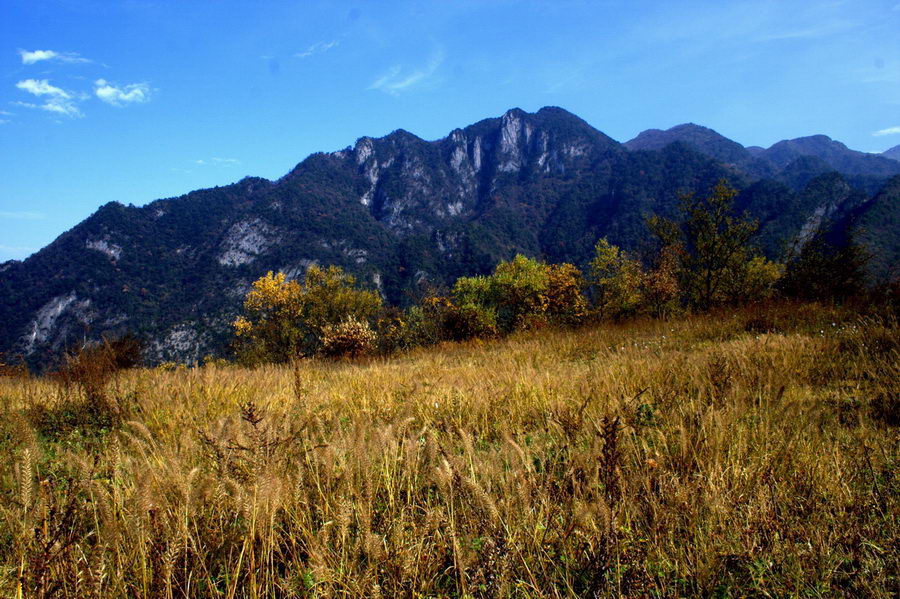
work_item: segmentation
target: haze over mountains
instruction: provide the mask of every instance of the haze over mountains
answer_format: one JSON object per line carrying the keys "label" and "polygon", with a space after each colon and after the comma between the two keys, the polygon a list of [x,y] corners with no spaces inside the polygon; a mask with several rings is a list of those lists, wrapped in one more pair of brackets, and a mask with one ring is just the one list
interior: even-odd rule
{"label": "haze over mountains", "polygon": [[110,203],[28,259],[0,264],[0,352],[23,355],[33,364],[49,363],[67,344],[132,331],[146,340],[148,360],[193,360],[225,349],[243,297],[252,281],[271,269],[298,276],[312,263],[341,265],[400,305],[427,285],[448,285],[458,276],[485,272],[516,253],[585,265],[599,236],[630,250],[640,251],[647,242],[644,218],[652,213],[674,216],[679,192],[704,193],[722,177],[741,190],[737,204],[761,222],[758,244],[770,258],[780,258],[785,248],[820,224],[831,223],[836,233],[858,227],[858,237],[875,256],[870,269],[873,279],[885,278],[900,258],[900,149],[873,156],[851,150],[824,135],[782,141],[769,148],[747,148],[704,127],[687,123],[665,131],[651,129],[621,144],[561,108],[544,108],[534,114],[515,109],[452,132],[438,141],[425,141],[401,129],[381,138],[364,137],[342,151],[312,154],[278,181],[249,177],[231,185],[202,190],[139,207]]}

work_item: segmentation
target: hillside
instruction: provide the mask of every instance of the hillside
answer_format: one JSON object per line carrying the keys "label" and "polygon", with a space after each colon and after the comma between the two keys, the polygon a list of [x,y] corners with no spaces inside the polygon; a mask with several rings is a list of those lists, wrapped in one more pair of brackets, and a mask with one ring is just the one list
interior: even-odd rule
{"label": "hillside", "polygon": [[893,177],[869,203],[861,207],[858,217],[851,217],[858,231],[858,240],[871,251],[870,269],[878,278],[896,280],[900,275],[900,237],[896,233],[900,228],[900,177]]}
{"label": "hillside", "polygon": [[811,159],[822,165],[820,173],[830,169],[850,176],[883,178],[900,174],[900,168],[891,162],[898,148],[892,148],[879,156],[849,149],[843,144],[824,135],[817,135],[780,141],[767,149],[753,146],[746,148],[711,129],[693,124],[682,124],[664,131],[656,129],[647,130],[624,144],[630,150],[657,150],[677,141],[687,144],[696,150],[724,164],[730,164],[740,171],[761,178],[776,177],[803,159]]}
{"label": "hillside", "polygon": [[895,160],[900,161],[900,144],[889,149],[882,153],[882,156]]}
{"label": "hillside", "polygon": [[87,400],[80,387],[49,379],[0,378],[0,595],[34,597],[56,584],[62,597],[485,597],[723,597],[760,596],[893,597],[898,581],[898,418],[898,321],[813,305],[788,304],[677,319],[518,335],[504,341],[443,346],[386,360],[355,362],[309,361],[251,369],[226,366],[125,371]]}
{"label": "hillside", "polygon": [[656,129],[646,130],[633,139],[623,144],[630,150],[659,150],[677,141],[684,143],[703,154],[732,167],[738,172],[750,174],[759,178],[773,175],[776,170],[768,161],[757,157],[748,149],[708,128],[690,123],[676,126],[664,131]]}
{"label": "hillside", "polygon": [[[585,265],[597,239],[603,236],[627,250],[642,251],[648,239],[644,219],[650,214],[673,215],[680,193],[705,193],[722,177],[741,190],[739,205],[763,224],[757,242],[770,258],[777,258],[804,229],[829,219],[865,219],[866,208],[886,180],[883,161],[900,173],[900,164],[883,158],[855,163],[853,156],[835,164],[851,164],[850,175],[834,174],[833,157],[799,156],[780,170],[759,158],[773,149],[756,155],[710,130],[690,124],[621,144],[561,108],[544,108],[532,114],[517,109],[452,132],[443,139],[428,142],[400,129],[382,138],[361,137],[354,146],[336,152],[313,154],[277,181],[253,178],[136,207],[112,202],[24,262],[12,261],[0,265],[0,353],[24,356],[33,366],[50,364],[67,345],[107,334],[135,333],[147,341],[147,359],[193,361],[208,353],[223,353],[230,338],[230,325],[251,282],[271,269],[297,276],[313,263],[342,265],[393,303],[405,304],[427,287],[448,285],[459,276],[489,272],[497,262],[517,253]],[[871,248],[889,247],[900,233],[888,226]],[[820,147],[798,142],[785,147],[795,153]]]}

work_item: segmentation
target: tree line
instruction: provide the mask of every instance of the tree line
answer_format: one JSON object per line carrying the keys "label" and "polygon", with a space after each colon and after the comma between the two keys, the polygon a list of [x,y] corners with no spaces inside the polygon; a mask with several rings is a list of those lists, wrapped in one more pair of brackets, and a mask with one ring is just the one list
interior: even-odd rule
{"label": "tree line", "polygon": [[736,192],[723,179],[706,196],[682,195],[677,220],[652,215],[646,222],[654,245],[646,256],[633,255],[601,238],[585,273],[570,263],[552,264],[520,255],[498,264],[491,275],[458,278],[450,290],[429,293],[406,310],[384,305],[379,294],[358,285],[354,277],[337,266],[310,266],[302,281],[288,280],[284,274],[270,272],[254,282],[245,299],[243,314],[234,321],[236,354],[240,360],[249,363],[286,361],[297,356],[355,356],[377,352],[388,353],[419,345],[491,337],[548,326],[576,326],[588,320],[615,319],[642,314],[663,318],[677,312],[764,301],[778,294],[806,299],[841,300],[864,288],[865,253],[851,241],[839,246],[829,243],[824,228],[813,233],[792,248],[784,264],[765,259],[751,244],[760,224],[734,211]]}

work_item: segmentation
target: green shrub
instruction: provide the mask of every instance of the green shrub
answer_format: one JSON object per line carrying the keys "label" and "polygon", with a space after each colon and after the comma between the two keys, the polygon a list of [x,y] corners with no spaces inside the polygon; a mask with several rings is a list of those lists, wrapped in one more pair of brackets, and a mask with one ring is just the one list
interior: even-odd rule
{"label": "green shrub", "polygon": [[492,275],[459,278],[452,289],[450,302],[443,307],[442,320],[447,338],[453,339],[490,336],[520,330],[537,328],[550,324],[575,324],[584,318],[588,306],[582,292],[583,279],[580,271],[572,264],[549,264],[517,254],[513,260],[499,263]]}
{"label": "green shrub", "polygon": [[377,317],[376,324],[377,348],[380,353],[387,354],[408,349],[415,344],[409,315],[394,307],[388,307]]}
{"label": "green shrub", "polygon": [[[445,296],[433,295],[424,298],[421,304],[410,309],[408,313],[409,340],[411,344],[430,345],[444,341],[461,341],[477,338],[493,337],[499,333],[496,311],[493,307],[487,306],[479,301],[483,296],[472,294],[461,294],[457,302]],[[476,280],[484,277],[472,277],[460,284],[461,289],[472,289],[481,283]]]}
{"label": "green shrub", "polygon": [[489,338],[498,335],[497,316],[496,311],[491,307],[472,302],[468,302],[458,306],[452,306],[446,313],[443,324],[443,336],[445,340],[460,341],[476,338]]}
{"label": "green shrub", "polygon": [[[437,297],[427,297],[418,305],[410,307],[406,314],[407,328],[407,333],[410,345],[428,346],[436,344],[443,340],[443,333],[446,307],[442,305],[433,305]],[[448,306],[451,305],[447,299]]]}

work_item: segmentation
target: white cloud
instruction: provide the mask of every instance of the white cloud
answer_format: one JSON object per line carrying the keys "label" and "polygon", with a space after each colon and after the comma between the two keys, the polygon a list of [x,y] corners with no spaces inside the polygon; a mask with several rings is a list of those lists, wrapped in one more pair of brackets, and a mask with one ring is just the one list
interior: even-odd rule
{"label": "white cloud", "polygon": [[402,67],[398,65],[395,65],[374,82],[370,85],[369,89],[382,89],[402,71]]}
{"label": "white cloud", "polygon": [[82,57],[76,53],[68,52],[62,53],[51,50],[40,50],[28,51],[19,49],[19,53],[23,64],[30,65],[42,61],[46,61],[53,60],[68,63],[88,63],[92,61]]}
{"label": "white cloud", "polygon": [[71,117],[82,116],[76,104],[76,100],[71,93],[53,85],[47,80],[26,79],[17,83],[16,88],[39,97],[45,97],[42,105],[20,102],[15,103],[24,107],[42,110]]}
{"label": "white cloud", "polygon": [[119,86],[103,79],[99,79],[95,81],[95,95],[101,100],[109,104],[116,106],[121,106],[132,103],[143,103],[149,101],[150,97],[150,87],[145,83],[138,83]]}
{"label": "white cloud", "polygon": [[233,158],[228,158],[214,157],[210,159],[199,159],[194,161],[194,164],[202,166],[209,165],[214,165],[226,167],[234,166],[240,164],[240,160]]}
{"label": "white cloud", "polygon": [[319,42],[310,46],[306,51],[299,52],[294,55],[297,58],[305,58],[316,54],[325,52],[339,45],[339,40],[334,40],[327,42]]}
{"label": "white cloud", "polygon": [[889,135],[900,134],[900,126],[894,126],[877,131],[872,134],[874,136],[884,136]]}
{"label": "white cloud", "polygon": [[38,80],[32,79],[27,79],[16,83],[17,88],[37,96],[47,95],[65,99],[71,98],[69,93],[62,89],[49,84],[47,79]]}
{"label": "white cloud", "polygon": [[32,64],[44,60],[50,60],[58,56],[57,52],[50,50],[38,50],[32,51],[18,50],[23,64]]}
{"label": "white cloud", "polygon": [[44,218],[44,213],[33,211],[0,211],[0,219],[32,220],[39,220]]}
{"label": "white cloud", "polygon": [[794,40],[813,39],[825,37],[841,33],[853,28],[854,24],[847,21],[842,20],[819,24],[813,27],[783,30],[772,33],[761,35],[757,39],[764,42],[771,41]]}
{"label": "white cloud", "polygon": [[443,62],[444,56],[442,50],[435,53],[424,67],[413,71],[404,73],[402,66],[395,65],[371,84],[368,89],[376,89],[394,95],[399,93],[425,81],[433,75]]}
{"label": "white cloud", "polygon": [[82,114],[76,105],[70,100],[54,98],[49,100],[40,106],[41,109],[50,112],[72,117],[82,116]]}

